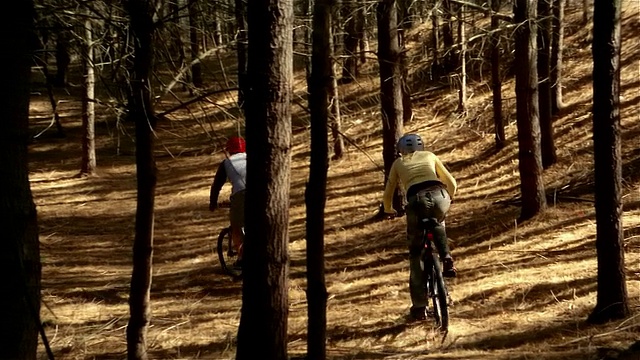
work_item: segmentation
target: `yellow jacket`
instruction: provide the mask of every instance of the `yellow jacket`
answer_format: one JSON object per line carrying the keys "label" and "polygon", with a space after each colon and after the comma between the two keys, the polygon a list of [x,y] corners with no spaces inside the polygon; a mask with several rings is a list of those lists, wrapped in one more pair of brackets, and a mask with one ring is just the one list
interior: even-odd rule
{"label": "yellow jacket", "polygon": [[457,185],[456,181],[436,155],[428,151],[417,151],[396,159],[391,168],[383,197],[384,211],[387,213],[393,213],[392,200],[399,179],[405,191],[413,185],[428,181],[440,181],[445,185],[452,199],[457,189]]}

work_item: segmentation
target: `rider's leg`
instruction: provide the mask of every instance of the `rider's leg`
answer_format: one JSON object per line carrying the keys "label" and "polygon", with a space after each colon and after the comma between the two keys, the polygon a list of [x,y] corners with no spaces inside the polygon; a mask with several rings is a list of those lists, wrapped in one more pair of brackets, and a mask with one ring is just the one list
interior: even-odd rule
{"label": "rider's leg", "polygon": [[423,241],[423,232],[420,228],[418,222],[418,216],[416,213],[416,205],[420,206],[414,201],[409,200],[409,204],[406,208],[407,226],[407,238],[409,250],[410,274],[409,285],[412,304],[411,315],[415,318],[421,318],[418,316],[421,311],[424,316],[424,310],[427,306],[427,301],[425,297],[424,287],[423,266],[421,256],[422,249],[424,248]]}
{"label": "rider's leg", "polygon": [[429,192],[429,196],[433,204],[432,212],[432,216],[438,220],[438,224],[433,229],[434,241],[440,255],[441,259],[450,254],[449,245],[448,247],[446,232],[444,222],[445,217],[450,207],[451,199],[446,189],[437,189]]}
{"label": "rider's leg", "polygon": [[232,242],[235,248],[238,252],[238,260],[242,260],[242,244],[244,236],[243,230],[245,222],[244,219],[245,190],[241,190],[232,195],[230,201],[230,214],[231,236]]}
{"label": "rider's leg", "polygon": [[234,248],[238,251],[238,260],[242,260],[242,243],[243,231],[241,227],[239,227],[231,226],[231,237]]}
{"label": "rider's leg", "polygon": [[446,231],[444,225],[441,223],[439,223],[432,228],[433,238],[434,242],[439,254],[440,258],[443,258],[450,254],[450,249],[448,245]]}
{"label": "rider's leg", "polygon": [[446,190],[442,188],[430,190],[418,194],[418,200],[425,204],[425,208],[428,213],[426,216],[436,218],[439,222],[432,229],[434,243],[438,251],[440,258],[443,263],[443,275],[446,277],[455,277],[457,271],[454,265],[448,244],[444,221],[446,214],[450,208],[451,200],[450,196]]}

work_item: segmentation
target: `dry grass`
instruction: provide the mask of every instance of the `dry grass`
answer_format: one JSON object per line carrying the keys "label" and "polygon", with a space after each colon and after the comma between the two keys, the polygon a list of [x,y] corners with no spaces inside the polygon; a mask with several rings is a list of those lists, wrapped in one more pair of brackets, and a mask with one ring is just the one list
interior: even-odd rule
{"label": "dry grass", "polygon": [[[507,203],[519,194],[513,101],[507,103],[509,145],[499,153],[492,152],[490,93],[475,87],[466,118],[454,114],[456,94],[441,92],[416,105],[416,118],[405,130],[423,133],[431,148],[445,160],[460,183],[460,191],[446,224],[461,275],[449,283],[453,304],[450,334],[444,339],[429,325],[406,324],[403,318],[409,307],[404,219],[381,222],[370,221],[383,192],[376,81],[372,79],[344,86],[346,116],[343,130],[370,154],[374,161],[350,146],[344,159],[330,164],[328,184],[326,254],[328,301],[328,353],[330,359],[592,359],[606,356],[608,349],[625,348],[638,337],[639,317],[600,326],[589,326],[583,321],[595,304],[596,276],[594,211],[592,203],[565,199],[590,197],[593,175],[589,109],[592,97],[587,33],[572,24],[566,44],[565,97],[567,108],[556,126],[559,162],[545,173],[545,184],[555,199],[546,213],[516,227],[518,208]],[[43,319],[57,359],[125,359],[125,332],[135,205],[135,171],[130,138],[121,137],[119,146],[113,129],[99,125],[99,177],[75,178],[79,165],[79,104],[74,100],[61,105],[70,139],[41,138],[31,146],[31,180],[39,215],[43,263]],[[152,296],[153,318],[149,333],[151,355],[156,359],[233,359],[241,298],[241,284],[223,276],[211,249],[217,232],[226,225],[226,212],[208,212],[208,189],[221,154],[216,149],[223,135],[233,132],[234,121],[219,121],[224,117],[216,107],[210,106],[192,110],[203,122],[198,124],[183,114],[159,125],[159,174]],[[625,3],[624,21],[623,78],[625,240],[629,297],[634,311],[640,304],[640,166],[636,140],[640,129],[639,87],[638,4]],[[306,339],[304,184],[308,175],[308,135],[303,111],[296,107],[291,191],[290,354],[303,356]],[[41,98],[31,104],[35,127],[45,126],[47,107]],[[513,92],[513,81],[505,83],[505,95]],[[569,23],[577,24],[578,13],[573,13]],[[230,97],[221,96],[217,101],[223,105]]]}

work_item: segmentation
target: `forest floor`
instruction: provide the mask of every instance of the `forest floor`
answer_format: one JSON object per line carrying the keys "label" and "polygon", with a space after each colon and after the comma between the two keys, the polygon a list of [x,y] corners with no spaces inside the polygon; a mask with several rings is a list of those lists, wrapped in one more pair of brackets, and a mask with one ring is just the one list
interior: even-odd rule
{"label": "forest floor", "polygon": [[[625,1],[623,16],[622,87],[624,237],[628,294],[633,315],[627,319],[597,326],[585,322],[596,301],[595,217],[593,203],[591,52],[589,27],[580,26],[578,10],[569,6],[564,64],[564,110],[554,125],[559,162],[543,173],[550,209],[531,220],[517,225],[519,187],[513,78],[504,80],[508,146],[495,152],[490,89],[483,81],[471,81],[467,114],[456,114],[457,92],[448,88],[423,94],[414,101],[415,116],[404,131],[421,133],[428,147],[441,157],[459,182],[459,191],[447,220],[447,228],[460,276],[447,282],[452,299],[450,332],[444,340],[431,322],[408,323],[404,320],[409,308],[407,252],[405,245],[405,218],[372,222],[383,192],[380,113],[375,72],[363,74],[356,83],[340,86],[343,99],[343,131],[362,151],[347,143],[344,159],[330,162],[326,209],[326,279],[329,293],[327,313],[327,359],[567,359],[640,358],[622,351],[639,339],[640,321],[640,107],[640,11],[638,2]],[[38,211],[43,269],[43,322],[56,359],[124,359],[136,192],[135,168],[132,143],[126,126],[115,127],[112,109],[100,105],[97,129],[98,176],[78,178],[81,150],[79,89],[71,87],[70,93],[58,92],[67,138],[56,138],[51,128],[30,145],[31,184]],[[223,275],[212,247],[219,231],[227,225],[227,209],[208,212],[209,188],[217,165],[222,159],[222,140],[236,131],[233,114],[219,110],[233,101],[234,93],[209,98],[218,105],[202,104],[174,113],[157,128],[158,185],[157,189],[151,325],[148,336],[151,359],[233,359],[241,304],[241,283]],[[294,106],[294,119],[290,217],[289,354],[300,358],[306,351],[305,209],[303,197],[309,162],[309,120],[299,106]],[[31,111],[34,134],[45,128],[51,117],[46,97],[34,94]],[[304,92],[304,75],[296,76],[297,94]],[[426,37],[426,29],[411,32],[414,39]],[[158,104],[158,112],[171,106],[169,98]],[[228,198],[228,184],[220,198]],[[418,54],[419,42],[411,50]]]}

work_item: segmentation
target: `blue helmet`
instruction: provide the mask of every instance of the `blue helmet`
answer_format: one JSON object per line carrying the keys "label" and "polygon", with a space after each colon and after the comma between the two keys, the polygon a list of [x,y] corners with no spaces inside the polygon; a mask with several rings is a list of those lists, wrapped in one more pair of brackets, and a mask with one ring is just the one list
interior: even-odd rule
{"label": "blue helmet", "polygon": [[396,147],[399,152],[404,155],[415,152],[416,151],[420,151],[424,150],[424,143],[421,137],[417,134],[404,134],[398,141]]}

